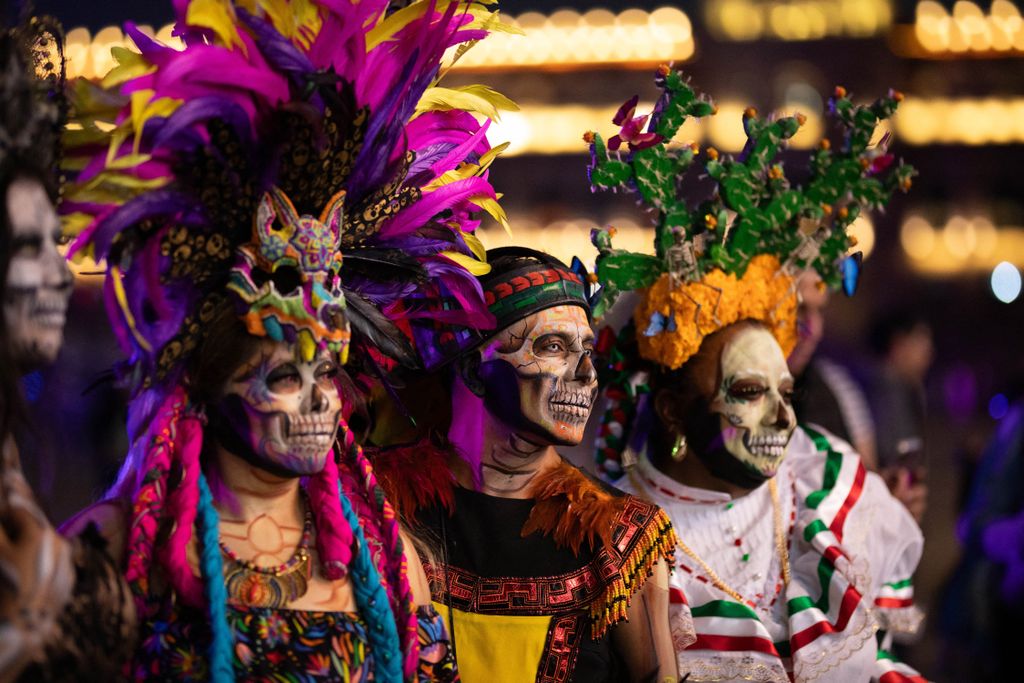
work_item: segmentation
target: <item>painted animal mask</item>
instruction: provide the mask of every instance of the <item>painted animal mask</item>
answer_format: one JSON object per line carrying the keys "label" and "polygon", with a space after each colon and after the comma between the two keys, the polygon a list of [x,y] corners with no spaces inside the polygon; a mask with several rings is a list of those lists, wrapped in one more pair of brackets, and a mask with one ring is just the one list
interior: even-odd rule
{"label": "painted animal mask", "polygon": [[273,188],[262,197],[255,219],[253,242],[240,248],[240,257],[232,271],[228,288],[235,292],[248,307],[243,319],[250,333],[280,342],[297,343],[302,360],[312,361],[318,347],[336,352],[345,363],[351,332],[344,315],[345,305],[340,276],[342,259],[339,242],[344,216],[344,192],[334,196],[319,218],[299,214],[287,196],[277,188]]}

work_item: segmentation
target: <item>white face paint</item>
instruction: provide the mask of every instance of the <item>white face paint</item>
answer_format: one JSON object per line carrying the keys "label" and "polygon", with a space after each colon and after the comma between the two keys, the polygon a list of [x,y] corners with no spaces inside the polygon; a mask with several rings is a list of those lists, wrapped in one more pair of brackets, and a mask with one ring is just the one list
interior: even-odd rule
{"label": "white face paint", "polygon": [[723,441],[726,449],[737,459],[766,478],[774,476],[785,456],[789,441],[796,425],[795,415],[791,403],[794,381],[778,343],[768,331],[760,328],[747,328],[740,332],[724,347],[721,358],[721,370],[722,382],[710,406],[711,412],[720,414]]}
{"label": "white face paint", "polygon": [[295,346],[267,341],[257,356],[239,370],[226,385],[222,402],[237,435],[257,461],[276,473],[306,476],[323,470],[327,456],[334,444],[342,405],[338,387],[334,382],[340,367],[326,351],[322,351],[310,362],[298,361]]}
{"label": "white face paint", "polygon": [[507,327],[495,336],[495,340],[485,352],[480,374],[486,385],[485,400],[489,410],[521,434],[529,434],[539,443],[557,445],[576,445],[581,441],[598,389],[597,375],[592,358],[594,337],[585,309],[574,305],[563,305],[545,309]]}
{"label": "white face paint", "polygon": [[10,254],[5,288],[4,309],[5,323],[13,357],[20,367],[27,369],[51,363],[56,359],[62,344],[67,305],[71,290],[71,274],[64,259],[57,250],[60,233],[60,223],[54,208],[42,184],[34,178],[20,177],[10,183],[7,190],[6,207],[11,234]]}

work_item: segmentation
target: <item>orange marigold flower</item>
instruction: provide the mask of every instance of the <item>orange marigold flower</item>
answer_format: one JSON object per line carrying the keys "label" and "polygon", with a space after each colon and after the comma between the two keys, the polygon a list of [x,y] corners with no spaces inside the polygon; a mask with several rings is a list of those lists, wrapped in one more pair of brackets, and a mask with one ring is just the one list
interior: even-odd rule
{"label": "orange marigold flower", "polygon": [[669,65],[665,63],[661,63],[657,68],[657,74],[663,77],[668,76],[671,71]]}
{"label": "orange marigold flower", "polygon": [[799,125],[802,126],[806,124],[807,118],[805,114],[798,112],[795,117]]}
{"label": "orange marigold flower", "polygon": [[594,131],[586,131],[582,137],[584,142],[588,144],[592,144],[595,139],[595,135]]}
{"label": "orange marigold flower", "polygon": [[713,161],[717,161],[719,157],[719,153],[714,147],[707,148],[707,157]]}
{"label": "orange marigold flower", "polygon": [[739,279],[718,269],[710,271],[701,282],[676,286],[668,274],[662,275],[646,292],[634,315],[638,329],[645,330],[654,311],[666,315],[669,310],[675,317],[677,327],[675,331],[665,331],[650,337],[638,333],[638,343],[641,356],[672,369],[678,368],[698,351],[705,336],[742,319],[759,320],[768,326],[787,356],[792,350],[797,340],[796,321],[797,302],[792,278],[780,272],[781,264],[775,256],[761,254],[751,260],[743,277]]}
{"label": "orange marigold flower", "polygon": [[819,148],[823,150],[829,150],[831,146],[830,140],[824,137],[819,143]]}
{"label": "orange marigold flower", "polygon": [[834,93],[835,97],[839,98],[843,98],[847,96],[847,90],[842,86],[835,86]]}
{"label": "orange marigold flower", "polygon": [[744,118],[752,118],[757,116],[757,109],[753,107],[748,107],[743,114]]}

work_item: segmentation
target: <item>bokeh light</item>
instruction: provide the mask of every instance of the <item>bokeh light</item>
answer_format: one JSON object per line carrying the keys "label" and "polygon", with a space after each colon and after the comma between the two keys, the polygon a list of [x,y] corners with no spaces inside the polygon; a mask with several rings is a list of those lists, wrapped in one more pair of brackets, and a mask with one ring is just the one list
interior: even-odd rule
{"label": "bokeh light", "polygon": [[1004,303],[1010,303],[1016,300],[1020,294],[1022,286],[1021,274],[1017,267],[1004,260],[993,269],[991,277],[991,289],[996,298]]}
{"label": "bokeh light", "polygon": [[998,420],[1002,419],[1009,412],[1009,400],[1003,393],[998,393],[993,395],[988,404],[988,410],[989,414],[993,419]]}

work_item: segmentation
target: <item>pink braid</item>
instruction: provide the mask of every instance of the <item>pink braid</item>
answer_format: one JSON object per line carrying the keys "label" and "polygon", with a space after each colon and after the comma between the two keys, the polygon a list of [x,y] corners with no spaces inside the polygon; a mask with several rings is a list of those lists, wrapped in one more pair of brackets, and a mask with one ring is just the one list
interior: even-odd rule
{"label": "pink braid", "polygon": [[186,398],[183,390],[177,388],[168,395],[157,410],[150,426],[136,447],[145,449],[135,475],[134,490],[131,496],[131,516],[128,529],[127,558],[125,577],[132,591],[140,618],[148,613],[146,608],[155,540],[163,508],[178,422],[186,404]]}
{"label": "pink braid", "polygon": [[316,537],[317,549],[325,575],[329,580],[337,580],[343,578],[352,559],[353,533],[342,513],[339,497],[339,475],[333,449],[329,454],[324,469],[307,480],[307,491],[316,521]]}
{"label": "pink braid", "polygon": [[172,587],[182,601],[194,607],[201,607],[205,605],[202,580],[195,576],[187,559],[186,548],[193,534],[193,526],[198,508],[199,496],[200,456],[203,440],[203,425],[199,418],[192,413],[179,419],[175,446],[172,451],[181,469],[181,482],[168,494],[165,516],[176,521],[167,543],[160,548],[159,557]]}
{"label": "pink braid", "polygon": [[366,500],[372,505],[376,503],[384,545],[382,575],[387,577],[387,586],[405,655],[404,670],[407,678],[414,678],[419,662],[418,624],[401,536],[398,517],[378,484],[371,464],[344,419],[340,424],[341,438],[348,458],[360,480]]}

